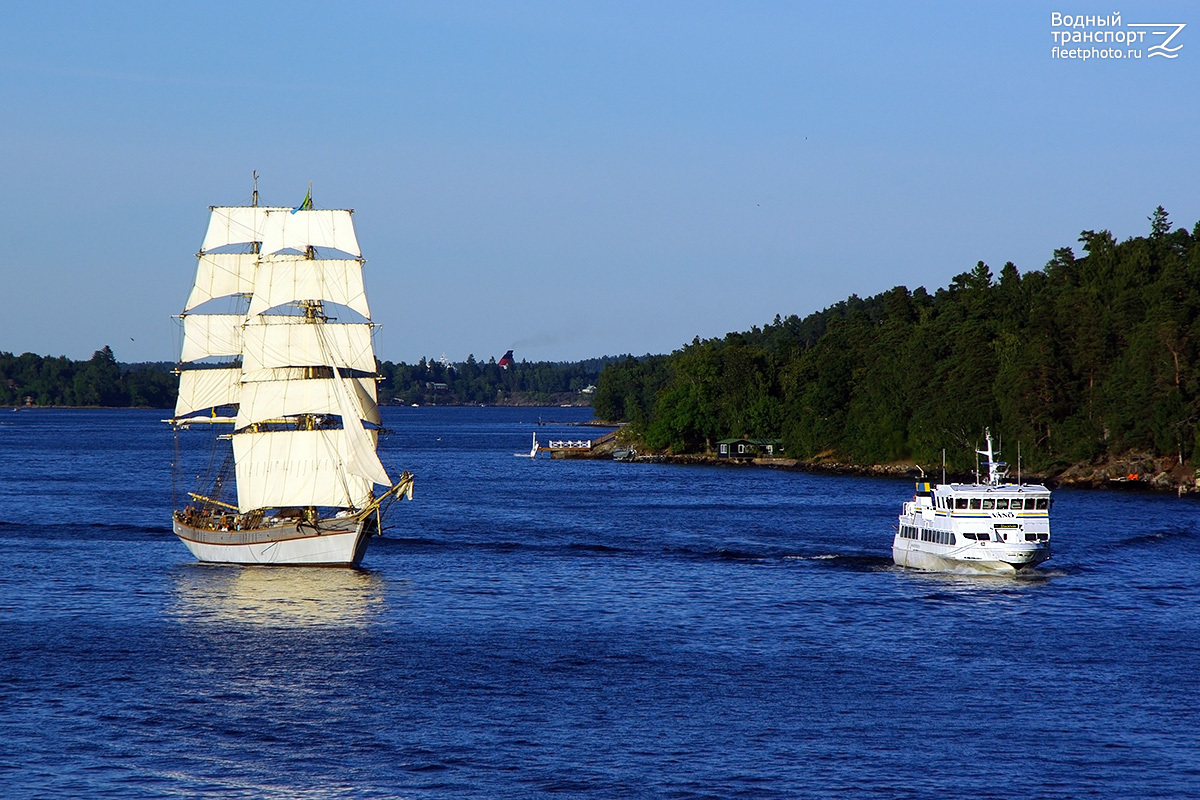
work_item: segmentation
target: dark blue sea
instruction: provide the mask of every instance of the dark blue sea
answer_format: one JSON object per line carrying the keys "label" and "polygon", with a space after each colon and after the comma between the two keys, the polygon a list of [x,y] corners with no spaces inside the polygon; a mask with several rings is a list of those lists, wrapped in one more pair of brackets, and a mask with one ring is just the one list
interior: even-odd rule
{"label": "dark blue sea", "polygon": [[906,481],[825,476],[765,469],[518,459],[533,435],[584,438],[599,432],[569,425],[589,415],[576,409],[387,408],[380,452],[387,467],[416,474],[415,500],[395,505],[385,538],[373,540],[361,570],[222,567],[197,564],[170,532],[172,435],[156,411],[0,410],[0,791],[4,798],[817,798],[1176,798],[1200,795],[1200,502],[1171,495],[1059,490],[1053,512],[1054,558],[1023,579],[943,577],[899,571],[890,561],[891,526],[911,487]]}

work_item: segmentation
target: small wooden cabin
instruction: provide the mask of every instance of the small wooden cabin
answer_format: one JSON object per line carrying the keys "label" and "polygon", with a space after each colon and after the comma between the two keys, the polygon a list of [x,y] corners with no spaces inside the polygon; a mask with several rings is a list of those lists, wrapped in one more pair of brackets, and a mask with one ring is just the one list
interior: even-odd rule
{"label": "small wooden cabin", "polygon": [[739,439],[732,439],[720,440],[717,444],[717,458],[722,459],[747,460],[757,458],[770,458],[782,456],[783,450],[783,444],[781,439],[752,439],[744,437]]}

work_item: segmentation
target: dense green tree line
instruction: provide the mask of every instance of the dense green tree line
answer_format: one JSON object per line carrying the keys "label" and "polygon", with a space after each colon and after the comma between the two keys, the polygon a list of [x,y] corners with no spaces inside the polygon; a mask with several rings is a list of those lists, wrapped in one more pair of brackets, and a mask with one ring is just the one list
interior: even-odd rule
{"label": "dense green tree line", "polygon": [[[417,365],[387,362],[380,363],[379,401],[429,404],[560,403],[571,399],[588,402],[591,395],[581,391],[595,384],[604,365],[616,359],[606,357],[577,362],[518,362],[504,369],[491,360],[481,364],[472,356],[463,364],[447,365],[423,358]],[[108,345],[84,362],[66,358],[0,352],[0,405],[82,406],[170,408],[174,406],[179,382],[172,363],[119,365]]]}
{"label": "dense green tree line", "polygon": [[415,365],[387,361],[380,363],[380,402],[432,404],[559,403],[568,401],[587,402],[591,395],[583,391],[595,385],[605,364],[617,359],[601,358],[577,362],[516,362],[506,368],[500,366],[492,359],[485,363],[477,361],[472,354],[464,363],[450,365],[423,358]]}
{"label": "dense green tree line", "polygon": [[792,316],[721,339],[695,340],[669,356],[616,362],[602,372],[593,404],[599,417],[629,421],[650,446],[692,453],[710,448],[716,440],[733,436],[782,437],[793,456],[846,458],[864,464],[912,458],[932,464],[946,447],[952,465],[963,469],[973,464],[972,450],[986,426],[1005,439],[1010,457],[1018,440],[1027,466],[1045,469],[1107,455],[1141,452],[1200,462],[1200,231],[1174,230],[1161,206],[1152,215],[1150,234],[1118,243],[1108,231],[1083,231],[1079,255],[1069,246],[1056,250],[1044,269],[1023,274],[1010,262],[996,276],[982,261],[933,294],[900,286],[866,299],[855,296],[802,319]]}
{"label": "dense green tree line", "polygon": [[0,404],[16,406],[28,403],[43,406],[167,407],[174,406],[177,389],[177,378],[173,375],[169,364],[119,365],[110,347],[106,346],[86,361],[74,361],[63,356],[45,357],[27,353],[17,356],[7,352],[0,352]]}

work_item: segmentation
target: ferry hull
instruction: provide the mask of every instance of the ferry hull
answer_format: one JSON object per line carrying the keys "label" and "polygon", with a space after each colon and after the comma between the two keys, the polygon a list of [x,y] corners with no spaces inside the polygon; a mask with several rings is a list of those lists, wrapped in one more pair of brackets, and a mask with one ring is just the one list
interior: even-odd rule
{"label": "ferry hull", "polygon": [[374,519],[358,520],[352,518],[319,520],[315,526],[309,524],[278,526],[269,528],[239,531],[224,531],[193,527],[176,518],[173,525],[174,532],[194,556],[202,562],[233,564],[334,566],[355,567],[361,562],[370,538],[375,531]]}
{"label": "ferry hull", "polygon": [[[940,554],[917,547],[906,547],[898,542],[893,547],[893,561],[897,566],[930,572],[978,572],[1011,575],[1049,559],[1050,551],[1048,547],[967,548],[967,555],[961,547],[955,554]],[[1002,550],[994,553],[986,552],[993,549]]]}

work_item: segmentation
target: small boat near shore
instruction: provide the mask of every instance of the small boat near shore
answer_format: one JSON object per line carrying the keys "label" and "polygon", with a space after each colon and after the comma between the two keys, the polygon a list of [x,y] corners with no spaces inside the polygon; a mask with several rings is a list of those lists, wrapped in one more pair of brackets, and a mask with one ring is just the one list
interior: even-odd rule
{"label": "small boat near shore", "polygon": [[1006,482],[1007,465],[997,460],[1000,452],[994,451],[990,432],[985,432],[986,450],[976,450],[987,470],[986,482],[977,481],[972,484],[917,482],[914,498],[904,503],[893,543],[893,561],[898,566],[928,571],[949,572],[979,572],[1011,575],[1049,559],[1051,555],[1049,511],[1052,505],[1051,492],[1044,485]]}

